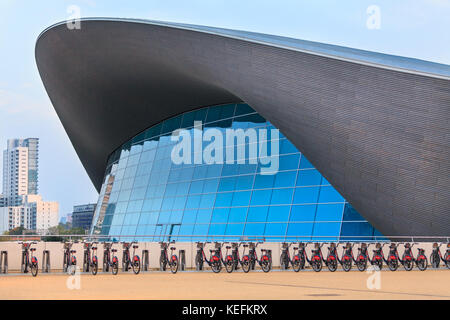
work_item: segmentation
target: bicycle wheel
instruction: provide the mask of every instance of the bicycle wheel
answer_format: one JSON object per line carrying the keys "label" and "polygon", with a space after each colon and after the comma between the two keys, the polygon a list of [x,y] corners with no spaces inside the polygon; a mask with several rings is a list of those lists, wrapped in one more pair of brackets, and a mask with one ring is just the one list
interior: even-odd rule
{"label": "bicycle wheel", "polygon": [[329,270],[329,271],[334,272],[337,270],[337,260],[333,259],[335,260],[330,260],[327,262],[327,266]]}
{"label": "bicycle wheel", "polygon": [[359,259],[356,261],[357,269],[362,272],[366,270],[367,266],[367,261],[364,257],[364,259]]}
{"label": "bicycle wheel", "polygon": [[170,265],[171,272],[174,274],[177,273],[178,269],[178,259],[176,255],[172,255]]}
{"label": "bicycle wheel", "polygon": [[201,252],[197,252],[195,260],[196,268],[199,271],[203,270],[203,265],[204,261],[203,260],[203,256]]}
{"label": "bicycle wheel", "polygon": [[111,270],[113,275],[117,275],[118,273],[118,268],[119,270],[118,263],[119,262],[113,262]]}
{"label": "bicycle wheel", "polygon": [[312,267],[315,272],[320,272],[322,269],[322,262],[320,261],[314,260],[316,261],[312,261],[311,264]]}
{"label": "bicycle wheel", "polygon": [[417,267],[418,267],[420,271],[425,271],[427,268],[428,262],[426,257],[422,258],[418,258],[420,259],[416,260]]}
{"label": "bicycle wheel", "polygon": [[383,267],[383,263],[381,259],[380,260],[376,260],[375,263],[374,262],[376,268],[378,268],[378,271],[381,271]]}
{"label": "bicycle wheel", "polygon": [[140,265],[140,260],[139,256],[135,255],[133,258],[132,268],[134,273],[137,274],[141,273],[140,272],[140,268],[141,264]]}
{"label": "bicycle wheel", "polygon": [[160,258],[160,271],[166,271],[167,261],[166,257],[163,255],[161,255]]}
{"label": "bicycle wheel", "polygon": [[297,255],[296,254],[293,258],[292,265],[293,269],[295,272],[299,272],[301,267],[300,262],[300,257]]}
{"label": "bicycle wheel", "polygon": [[231,255],[229,255],[225,257],[225,263],[224,263],[227,273],[232,273],[234,269],[234,261]]}
{"label": "bicycle wheel", "polygon": [[96,275],[98,271],[98,264],[97,262],[93,262],[91,267],[91,271],[93,275]]}
{"label": "bicycle wheel", "polygon": [[270,259],[267,255],[263,255],[261,258],[261,267],[263,271],[264,272],[266,273],[270,271],[271,269],[271,263]]}
{"label": "bicycle wheel", "polygon": [[352,258],[350,256],[346,255],[344,255],[342,261],[342,267],[345,272],[349,272],[351,270],[352,266]]}
{"label": "bicycle wheel", "polygon": [[68,270],[69,265],[68,260],[69,260],[68,257],[67,253],[64,253],[63,268],[63,272],[67,272]]}
{"label": "bicycle wheel", "polygon": [[34,263],[32,263],[31,266],[31,273],[33,277],[36,277],[38,273],[38,263],[36,262]]}
{"label": "bicycle wheel", "polygon": [[245,255],[243,258],[242,263],[241,263],[243,271],[246,273],[248,273],[250,270],[250,261],[249,261],[250,259],[248,255]]}
{"label": "bicycle wheel", "polygon": [[447,268],[450,269],[450,257],[448,253],[445,253],[444,257],[444,261]]}
{"label": "bicycle wheel", "polygon": [[411,271],[413,268],[413,264],[412,260],[405,260],[405,258],[403,259],[404,261],[403,265],[405,270],[407,271]]}
{"label": "bicycle wheel", "polygon": [[396,271],[398,268],[398,261],[395,259],[390,259],[387,264],[388,264],[389,269],[392,271]]}
{"label": "bicycle wheel", "polygon": [[213,261],[211,264],[212,271],[215,273],[220,273],[222,266],[221,262],[219,261],[221,260],[215,260],[217,261]]}

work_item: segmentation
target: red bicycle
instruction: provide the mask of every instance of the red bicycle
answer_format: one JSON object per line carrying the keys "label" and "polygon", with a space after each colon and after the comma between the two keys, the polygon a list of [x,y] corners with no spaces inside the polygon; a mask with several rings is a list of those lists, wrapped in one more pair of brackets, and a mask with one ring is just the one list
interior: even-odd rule
{"label": "red bicycle", "polygon": [[[256,251],[257,245],[263,242],[257,242],[256,244],[254,243],[249,243],[249,251],[248,258],[250,262],[249,265],[249,270],[250,268],[253,270],[257,261],[263,271],[267,273],[271,270],[272,262],[267,249],[261,249],[261,256],[259,260]],[[243,266],[244,272],[245,270]]]}
{"label": "red bicycle", "polygon": [[[123,252],[122,267],[123,271],[128,271],[131,267],[135,274],[139,274],[141,265],[139,256],[135,254],[135,251],[138,247],[137,242],[133,242],[129,243],[127,242],[123,242]],[[133,258],[131,259],[130,249],[131,245],[133,248]]]}
{"label": "red bicycle", "polygon": [[[36,244],[38,243],[36,242],[20,242],[18,243],[22,245],[22,255],[21,272],[26,273],[28,272],[28,267],[31,271],[32,277],[36,277],[38,273],[38,260],[33,254],[34,251],[36,251],[36,248],[31,248],[31,245]],[[31,258],[30,255],[30,251],[31,253]]]}
{"label": "red bicycle", "polygon": [[[369,261],[373,267],[374,266],[379,269],[377,270],[382,270],[384,257],[383,256],[382,246],[380,243],[376,243],[373,252],[372,258],[369,258]],[[369,243],[368,248],[370,245]]]}

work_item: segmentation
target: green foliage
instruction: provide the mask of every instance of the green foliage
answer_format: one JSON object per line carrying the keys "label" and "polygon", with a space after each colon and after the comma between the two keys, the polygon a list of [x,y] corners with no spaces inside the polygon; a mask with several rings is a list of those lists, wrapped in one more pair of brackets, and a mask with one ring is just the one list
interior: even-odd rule
{"label": "green foliage", "polygon": [[[66,237],[61,237],[61,235],[85,235],[86,233],[84,229],[80,228],[67,228],[67,224],[65,224],[59,223],[58,226],[52,227],[48,229],[47,236],[42,237],[43,242],[44,241],[65,241],[63,240],[68,238]],[[75,239],[81,239],[81,237],[72,237],[73,241]]]}

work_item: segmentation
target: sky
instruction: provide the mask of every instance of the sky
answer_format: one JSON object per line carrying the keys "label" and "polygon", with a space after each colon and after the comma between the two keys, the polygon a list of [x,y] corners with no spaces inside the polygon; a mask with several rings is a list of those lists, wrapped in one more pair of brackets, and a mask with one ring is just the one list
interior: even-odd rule
{"label": "sky", "polygon": [[39,192],[45,200],[58,201],[60,205],[60,217],[70,213],[74,205],[96,202],[98,195],[77,156],[55,112],[41,81],[35,62],[34,48],[37,37],[45,28],[57,22],[70,19],[73,13],[68,9],[72,6],[79,8],[81,17],[108,17],[135,18],[187,23],[266,33],[421,59],[450,65],[450,0],[295,0],[291,1],[277,0],[239,0],[69,0],[42,0],[38,1],[22,0],[0,0],[0,150],[5,149],[7,138],[39,137],[40,141],[39,168]]}

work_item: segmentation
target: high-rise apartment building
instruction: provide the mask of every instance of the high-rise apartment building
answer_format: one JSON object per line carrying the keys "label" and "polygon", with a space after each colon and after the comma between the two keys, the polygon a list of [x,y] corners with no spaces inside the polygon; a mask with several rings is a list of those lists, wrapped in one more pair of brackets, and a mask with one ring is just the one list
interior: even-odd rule
{"label": "high-rise apartment building", "polygon": [[9,139],[7,142],[7,148],[3,153],[3,195],[0,196],[0,230],[1,232],[13,229],[22,226],[26,229],[31,230],[35,230],[41,233],[45,233],[47,229],[58,224],[58,214],[59,206],[57,202],[47,201],[43,201],[41,196],[38,193],[38,153],[39,138],[28,138],[26,139]]}
{"label": "high-rise apartment building", "polygon": [[38,152],[39,138],[28,138],[26,139],[9,139],[7,142],[7,148],[3,153],[3,187],[4,205],[9,206],[16,206],[21,204],[21,196],[38,193]]}

